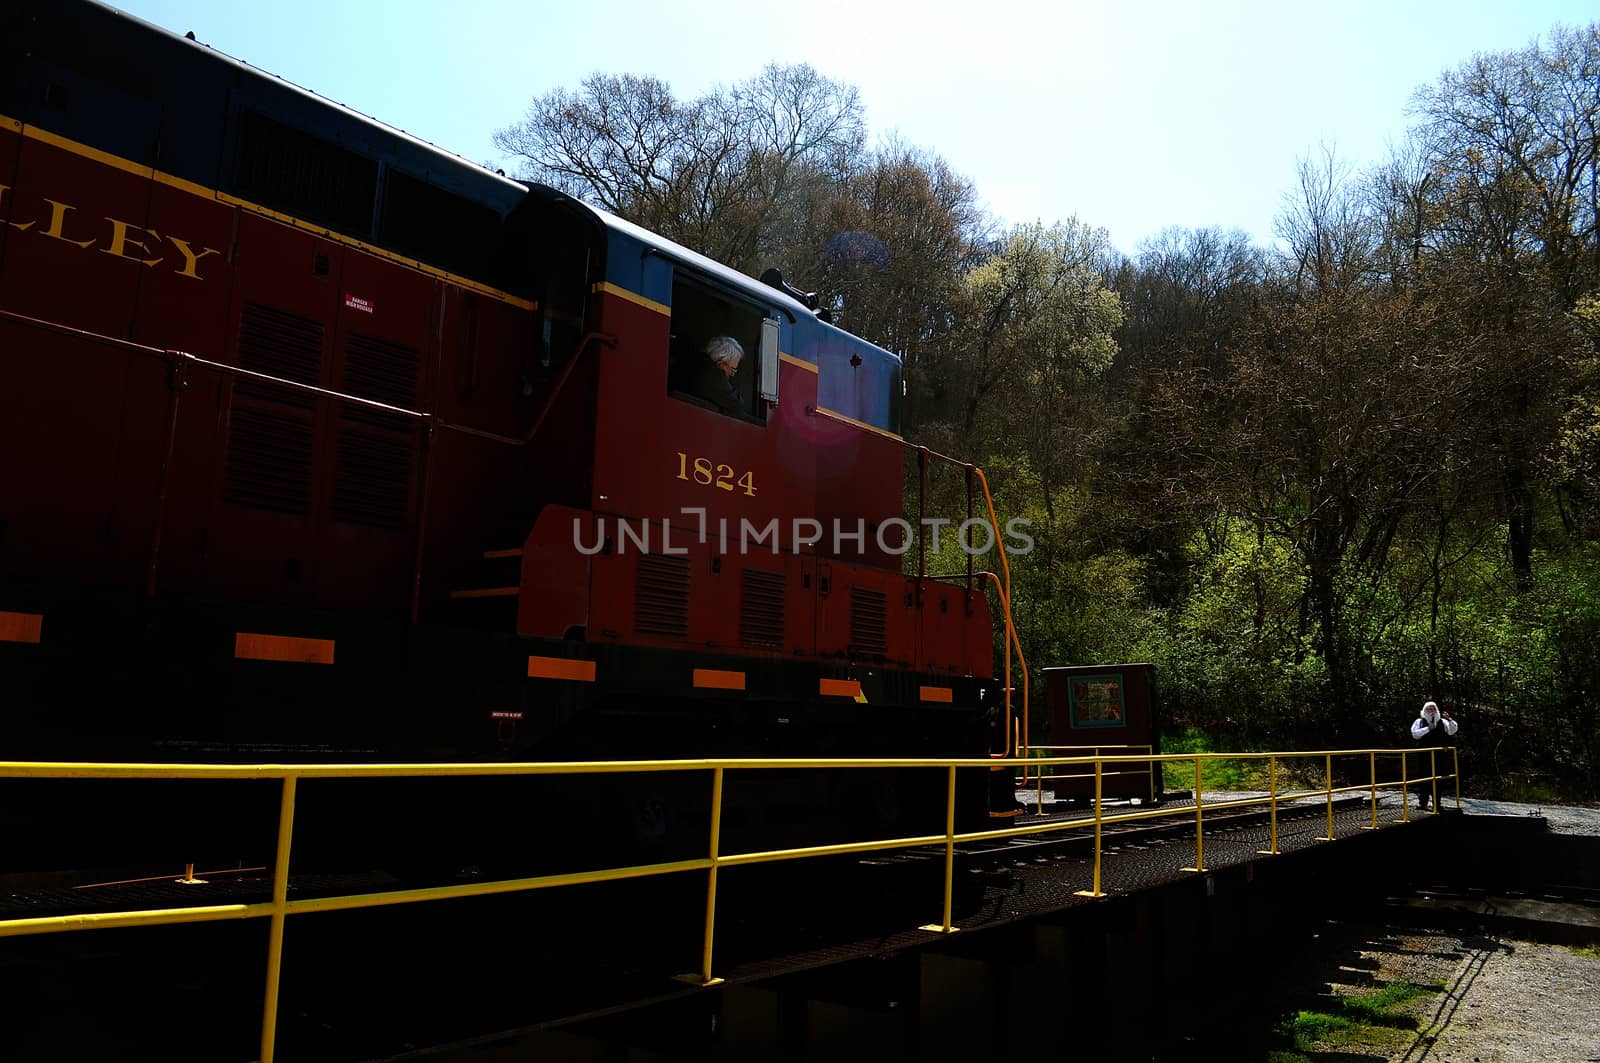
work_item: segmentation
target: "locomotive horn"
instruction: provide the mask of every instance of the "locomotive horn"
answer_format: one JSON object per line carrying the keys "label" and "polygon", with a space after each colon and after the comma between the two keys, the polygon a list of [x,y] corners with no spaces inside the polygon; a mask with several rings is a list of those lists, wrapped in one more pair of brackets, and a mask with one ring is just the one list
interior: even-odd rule
{"label": "locomotive horn", "polygon": [[815,292],[807,293],[796,288],[785,281],[780,270],[775,268],[770,268],[761,275],[760,280],[764,283],[781,291],[795,299],[810,310],[815,311],[818,306],[818,300]]}

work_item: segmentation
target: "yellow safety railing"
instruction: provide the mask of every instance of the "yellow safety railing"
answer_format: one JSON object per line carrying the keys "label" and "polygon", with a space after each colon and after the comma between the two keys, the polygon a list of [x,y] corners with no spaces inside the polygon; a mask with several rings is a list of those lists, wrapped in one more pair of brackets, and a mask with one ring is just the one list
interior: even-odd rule
{"label": "yellow safety railing", "polygon": [[[681,977],[700,986],[719,984],[713,965],[718,873],[722,867],[938,845],[945,851],[942,920],[922,929],[947,934],[957,930],[952,921],[955,846],[959,842],[986,841],[1093,827],[1095,840],[1092,888],[1086,895],[1102,896],[1101,845],[1103,826],[1188,813],[1183,806],[1106,815],[1100,789],[1106,766],[1193,760],[1195,767],[1196,856],[1192,871],[1203,870],[1203,808],[1214,810],[1269,804],[1271,816],[1270,854],[1277,853],[1277,813],[1280,802],[1325,794],[1328,802],[1328,839],[1333,837],[1332,801],[1335,793],[1370,791],[1374,801],[1372,827],[1376,827],[1376,796],[1378,759],[1399,756],[1402,820],[1409,818],[1405,797],[1408,785],[1432,784],[1438,813],[1437,783],[1454,777],[1458,810],[1460,806],[1459,761],[1450,775],[1440,776],[1435,769],[1437,750],[1371,750],[1277,753],[1188,753],[1167,755],[1068,757],[1029,760],[1031,766],[1093,765],[1096,784],[1094,816],[965,833],[956,832],[956,785],[958,768],[992,768],[994,759],[752,759],[494,764],[315,765],[197,765],[0,762],[0,778],[161,779],[274,779],[282,781],[271,901],[0,920],[0,938],[78,930],[267,918],[270,925],[260,1047],[262,1063],[274,1060],[284,928],[288,916],[510,893],[703,870],[708,873],[701,971]],[[712,792],[707,856],[679,861],[425,888],[292,900],[287,899],[298,781],[302,779],[612,774],[710,771]],[[945,833],[766,851],[723,853],[720,846],[725,774],[728,770],[943,769],[946,773]],[[1272,786],[1268,796],[1203,804],[1203,761],[1223,759],[1268,759]],[[1292,758],[1323,758],[1326,785],[1320,789],[1278,792],[1277,761]],[[1357,786],[1333,786],[1333,757],[1366,757],[1372,777]],[[1428,776],[1407,777],[1409,757],[1424,752],[1430,757]]]}
{"label": "yellow safety railing", "polygon": [[[1045,774],[1045,767],[1052,765],[1050,761],[1031,760],[1023,765],[1023,776],[1018,785],[1018,791],[1028,789],[1029,779],[1033,780],[1036,797],[1036,815],[1045,815],[1043,795],[1045,780],[1053,782],[1096,779],[1097,785],[1096,796],[1098,800],[1101,773],[1097,764],[1097,771],[1066,774],[1057,773]],[[1082,756],[1099,757],[1105,750],[1118,750],[1154,752],[1151,744],[1107,744],[1103,745],[1035,745],[1028,748],[1031,755],[1047,757],[1076,754]],[[1155,775],[1153,762],[1146,760],[1142,769],[1131,765],[1126,766],[1127,770],[1103,772],[1105,778],[1138,775],[1145,776],[1147,781],[1147,798],[1153,802],[1155,798]]]}

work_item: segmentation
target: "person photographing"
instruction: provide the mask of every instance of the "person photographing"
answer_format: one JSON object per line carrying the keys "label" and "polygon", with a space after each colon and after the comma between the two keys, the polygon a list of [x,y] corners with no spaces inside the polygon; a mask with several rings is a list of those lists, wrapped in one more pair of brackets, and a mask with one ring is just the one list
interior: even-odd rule
{"label": "person photographing", "polygon": [[[1419,716],[1412,724],[1410,730],[1411,736],[1416,742],[1426,744],[1437,744],[1446,738],[1456,736],[1459,725],[1447,712],[1442,711],[1434,701],[1428,700],[1424,705]],[[1428,810],[1431,788],[1424,786],[1419,795],[1419,807],[1424,811]]]}

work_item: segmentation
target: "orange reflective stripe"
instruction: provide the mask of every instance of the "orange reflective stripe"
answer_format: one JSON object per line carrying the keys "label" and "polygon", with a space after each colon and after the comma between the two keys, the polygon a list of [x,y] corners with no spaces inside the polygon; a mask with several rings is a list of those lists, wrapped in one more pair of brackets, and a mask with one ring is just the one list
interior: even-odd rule
{"label": "orange reflective stripe", "polygon": [[857,697],[863,693],[859,681],[823,678],[819,680],[819,693],[824,696]]}
{"label": "orange reflective stripe", "polygon": [[0,641],[26,643],[39,643],[41,639],[43,615],[39,614],[0,611]]}
{"label": "orange reflective stripe", "polygon": [[596,674],[595,661],[545,657],[541,656],[528,656],[528,673],[529,678],[541,678],[590,682],[594,682]]}
{"label": "orange reflective stripe", "polygon": [[920,691],[920,699],[925,702],[953,703],[953,692],[952,688],[930,686],[921,686]]}
{"label": "orange reflective stripe", "polygon": [[334,663],[335,640],[290,637],[241,632],[236,634],[235,658],[245,659],[322,664],[330,665]]}
{"label": "orange reflective stripe", "polygon": [[744,691],[746,683],[744,671],[726,671],[696,668],[693,672],[693,687],[700,688],[734,690]]}

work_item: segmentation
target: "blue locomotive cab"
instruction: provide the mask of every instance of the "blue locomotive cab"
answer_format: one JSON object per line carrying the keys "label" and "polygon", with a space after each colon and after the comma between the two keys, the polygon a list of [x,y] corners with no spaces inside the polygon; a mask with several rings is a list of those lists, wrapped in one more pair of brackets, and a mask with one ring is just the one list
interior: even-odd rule
{"label": "blue locomotive cab", "polygon": [[845,332],[830,324],[818,320],[814,348],[819,371],[818,406],[887,432],[900,435],[904,391],[901,359],[893,353]]}

